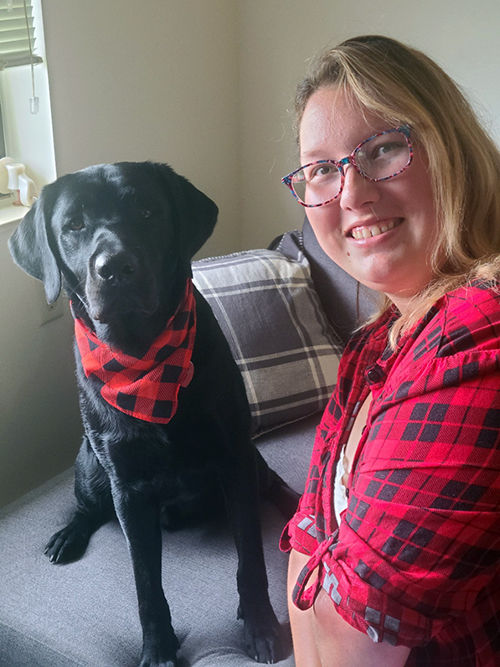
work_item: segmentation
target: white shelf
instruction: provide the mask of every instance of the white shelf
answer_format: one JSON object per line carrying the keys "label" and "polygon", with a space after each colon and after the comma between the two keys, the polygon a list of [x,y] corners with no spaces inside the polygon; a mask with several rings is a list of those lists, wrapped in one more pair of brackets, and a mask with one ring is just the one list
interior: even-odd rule
{"label": "white shelf", "polygon": [[11,204],[7,204],[3,206],[0,203],[0,226],[6,225],[10,223],[15,223],[19,222],[30,209],[24,206],[15,206]]}

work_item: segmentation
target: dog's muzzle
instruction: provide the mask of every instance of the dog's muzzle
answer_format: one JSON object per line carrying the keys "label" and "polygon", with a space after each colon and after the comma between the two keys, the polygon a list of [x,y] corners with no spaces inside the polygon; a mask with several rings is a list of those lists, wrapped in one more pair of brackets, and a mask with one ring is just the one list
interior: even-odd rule
{"label": "dog's muzzle", "polygon": [[109,284],[119,285],[133,282],[137,274],[139,267],[137,259],[130,252],[124,251],[113,254],[104,251],[93,257],[93,269],[96,276]]}
{"label": "dog's muzzle", "polygon": [[157,290],[157,282],[150,267],[133,253],[127,249],[105,248],[100,247],[94,252],[89,261],[85,290],[86,299],[92,319],[104,322],[117,315],[129,312],[138,312],[146,314],[153,314],[158,307],[159,301]]}

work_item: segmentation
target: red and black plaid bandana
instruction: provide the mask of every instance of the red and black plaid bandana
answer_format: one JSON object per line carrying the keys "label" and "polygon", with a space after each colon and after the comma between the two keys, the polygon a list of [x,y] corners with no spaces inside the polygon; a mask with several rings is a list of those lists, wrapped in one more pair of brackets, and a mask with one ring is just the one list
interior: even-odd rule
{"label": "red and black plaid bandana", "polygon": [[101,395],[112,406],[129,415],[149,422],[167,424],[174,415],[177,409],[179,388],[189,383],[193,372],[191,360],[196,330],[196,313],[192,282],[190,278],[187,282],[185,295],[175,314],[168,322],[165,330],[153,343],[145,355],[141,358],[133,357],[112,349],[100,340],[79,319],[75,319],[75,333],[85,375],[98,381],[101,385]]}

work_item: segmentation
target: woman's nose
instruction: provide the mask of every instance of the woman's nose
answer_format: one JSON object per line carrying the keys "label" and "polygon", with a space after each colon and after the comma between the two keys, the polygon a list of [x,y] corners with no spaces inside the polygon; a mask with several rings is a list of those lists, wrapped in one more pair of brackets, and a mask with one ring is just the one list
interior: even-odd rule
{"label": "woman's nose", "polygon": [[380,192],[377,182],[367,180],[359,174],[353,165],[349,164],[344,167],[344,186],[340,196],[340,207],[346,210],[357,210],[361,209],[366,205],[372,204],[379,200]]}

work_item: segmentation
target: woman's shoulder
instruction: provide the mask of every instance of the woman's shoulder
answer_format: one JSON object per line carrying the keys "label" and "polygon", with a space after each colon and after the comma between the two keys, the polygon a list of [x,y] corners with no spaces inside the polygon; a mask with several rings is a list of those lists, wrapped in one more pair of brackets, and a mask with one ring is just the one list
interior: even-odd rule
{"label": "woman's shoulder", "polygon": [[469,351],[473,349],[500,349],[500,285],[478,280],[460,287],[445,295],[436,306],[436,317],[433,325],[439,325],[441,342],[437,356],[445,356],[463,351]]}
{"label": "woman's shoulder", "polygon": [[448,310],[463,309],[467,310],[470,308],[474,310],[486,308],[486,310],[497,311],[500,307],[500,283],[493,281],[489,281],[477,279],[459,287],[446,294],[446,306]]}
{"label": "woman's shoulder", "polygon": [[477,280],[460,287],[448,293],[443,300],[442,308],[446,317],[447,327],[455,325],[460,321],[464,326],[477,327],[500,322],[500,284]]}
{"label": "woman's shoulder", "polygon": [[[461,352],[483,349],[497,350],[500,355],[500,284],[482,280],[477,280],[457,288],[447,293],[436,302],[422,319],[399,342],[398,349],[411,349],[414,357],[423,359],[428,352],[429,357],[444,357]],[[388,309],[379,319],[359,330],[353,335],[346,348],[344,355],[346,363],[357,359],[361,352],[385,356],[389,354],[387,343],[390,329],[399,316],[394,309]]]}

